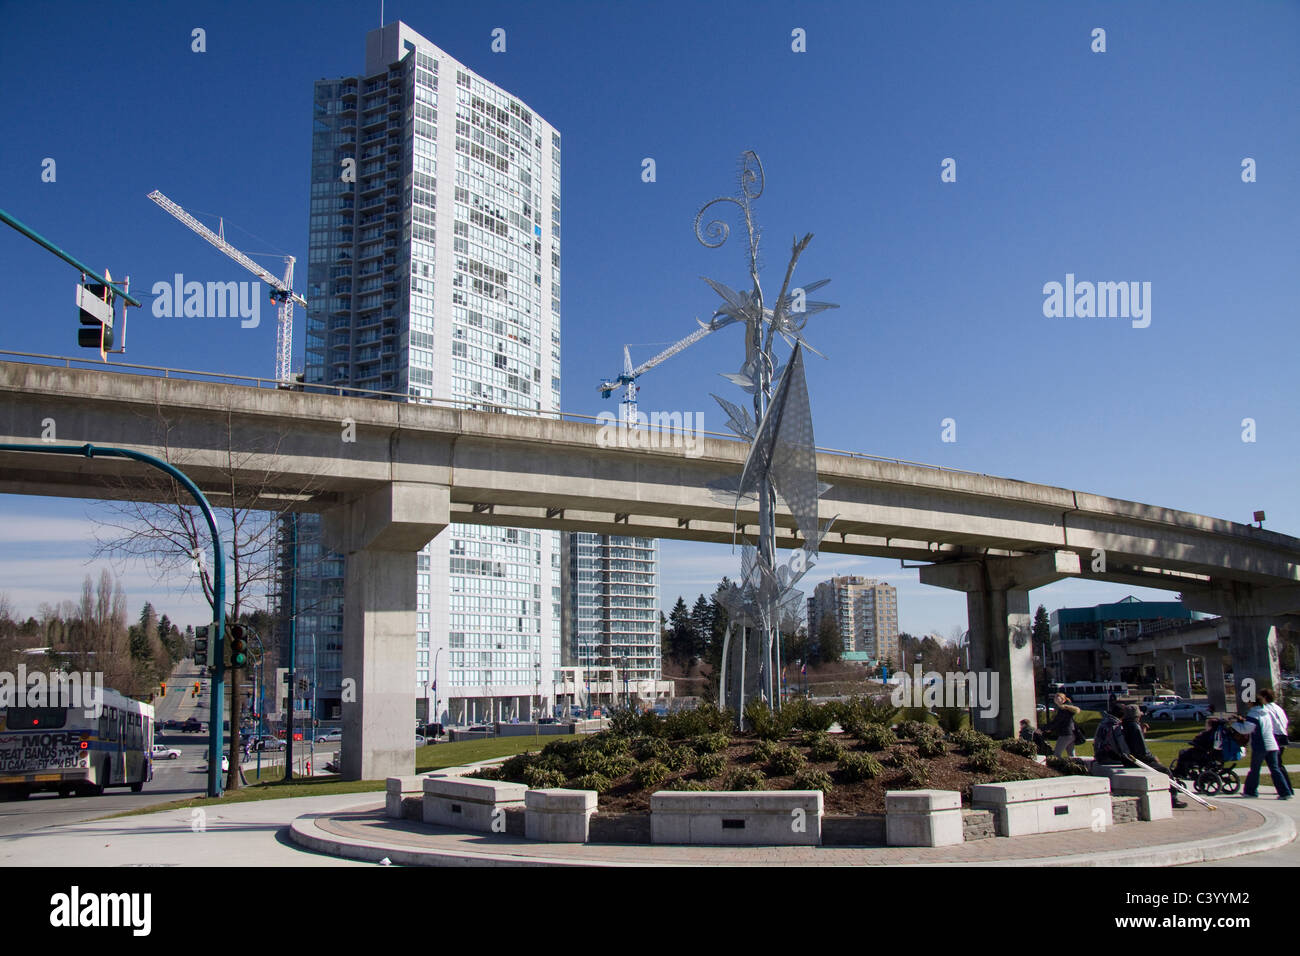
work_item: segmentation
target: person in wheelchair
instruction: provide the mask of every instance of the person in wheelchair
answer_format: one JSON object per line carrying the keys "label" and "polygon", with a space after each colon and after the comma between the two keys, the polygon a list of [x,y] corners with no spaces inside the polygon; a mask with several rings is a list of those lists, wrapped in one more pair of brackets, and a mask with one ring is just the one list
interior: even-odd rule
{"label": "person in wheelchair", "polygon": [[1182,779],[1193,779],[1203,769],[1216,769],[1223,765],[1222,750],[1225,736],[1219,718],[1210,718],[1206,723],[1204,730],[1191,740],[1191,746],[1180,751],[1171,768],[1175,775]]}

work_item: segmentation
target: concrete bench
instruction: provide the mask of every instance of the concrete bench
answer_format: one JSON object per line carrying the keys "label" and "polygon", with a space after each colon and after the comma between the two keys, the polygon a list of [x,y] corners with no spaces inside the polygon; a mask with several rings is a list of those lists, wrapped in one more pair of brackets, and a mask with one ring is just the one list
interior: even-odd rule
{"label": "concrete bench", "polygon": [[452,777],[433,777],[425,779],[423,786],[423,822],[469,831],[506,833],[505,809],[512,807],[523,807],[527,786],[523,784]]}
{"label": "concrete bench", "polygon": [[890,846],[947,846],[964,843],[964,828],[960,792],[931,789],[910,791],[886,791],[886,844]]}
{"label": "concrete bench", "polygon": [[529,839],[552,842],[587,843],[589,835],[590,821],[597,808],[598,795],[595,791],[552,788],[529,790],[525,793],[525,836]]}
{"label": "concrete bench", "polygon": [[700,792],[663,791],[651,795],[651,843],[661,844],[732,845],[820,845],[823,807],[822,791]]}
{"label": "concrete bench", "polygon": [[423,783],[426,778],[425,775],[390,777],[386,778],[386,789],[385,812],[388,818],[401,819],[403,815],[403,799],[411,797],[420,797],[423,793]]}
{"label": "concrete bench", "polygon": [[975,785],[972,790],[972,808],[991,810],[994,814],[998,835],[1006,837],[1089,828],[1098,825],[1109,828],[1113,823],[1109,780],[1103,777],[1079,776],[1064,777]]}
{"label": "concrete bench", "polygon": [[1139,819],[1145,821],[1168,819],[1172,817],[1171,779],[1163,773],[1136,768],[1106,765],[1094,765],[1094,775],[1108,777],[1113,794],[1137,797]]}

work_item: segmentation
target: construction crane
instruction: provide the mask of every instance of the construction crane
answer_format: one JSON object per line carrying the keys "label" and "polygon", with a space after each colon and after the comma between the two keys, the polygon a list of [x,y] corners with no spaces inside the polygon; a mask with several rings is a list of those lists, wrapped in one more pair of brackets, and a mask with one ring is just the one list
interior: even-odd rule
{"label": "construction crane", "polygon": [[635,426],[637,411],[636,397],[639,387],[636,383],[637,378],[724,325],[729,323],[716,321],[706,323],[697,319],[701,327],[682,339],[668,347],[637,367],[633,368],[628,345],[624,345],[624,371],[614,379],[604,381],[598,386],[603,398],[609,398],[615,389],[625,388],[625,397],[622,402],[624,418],[631,426]]}
{"label": "construction crane", "polygon": [[307,300],[292,291],[295,256],[285,256],[286,268],[283,279],[279,279],[228,243],[222,235],[213,232],[158,190],[153,190],[148,197],[178,220],[249,271],[256,275],[271,288],[271,301],[279,306],[278,316],[275,375],[277,382],[290,382],[291,368],[293,309],[295,303],[307,308]]}

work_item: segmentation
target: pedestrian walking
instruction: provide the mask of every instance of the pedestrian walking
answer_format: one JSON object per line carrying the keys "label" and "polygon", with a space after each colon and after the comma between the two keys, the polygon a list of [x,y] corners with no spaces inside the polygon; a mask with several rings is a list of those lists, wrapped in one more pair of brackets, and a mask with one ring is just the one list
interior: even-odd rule
{"label": "pedestrian walking", "polygon": [[1294,788],[1286,766],[1286,749],[1289,743],[1289,717],[1283,707],[1277,703],[1274,692],[1270,688],[1265,688],[1260,691],[1260,697],[1265,701],[1264,706],[1273,718],[1275,737],[1278,744],[1278,764],[1281,774],[1294,794]]}
{"label": "pedestrian walking", "polygon": [[1261,702],[1256,704],[1246,715],[1245,720],[1253,725],[1251,740],[1251,766],[1243,788],[1243,797],[1257,798],[1262,765],[1267,763],[1271,779],[1280,799],[1287,800],[1294,794],[1288,778],[1284,776],[1279,761],[1280,749],[1277,738],[1279,733],[1284,733],[1266,704],[1272,702],[1263,699],[1265,693],[1272,697],[1271,690],[1265,689],[1261,691]]}
{"label": "pedestrian walking", "polygon": [[1059,757],[1066,753],[1071,757],[1075,757],[1076,733],[1075,717],[1080,713],[1080,708],[1073,705],[1065,694],[1059,692],[1054,699],[1056,712],[1045,733],[1047,737],[1056,739],[1055,756]]}

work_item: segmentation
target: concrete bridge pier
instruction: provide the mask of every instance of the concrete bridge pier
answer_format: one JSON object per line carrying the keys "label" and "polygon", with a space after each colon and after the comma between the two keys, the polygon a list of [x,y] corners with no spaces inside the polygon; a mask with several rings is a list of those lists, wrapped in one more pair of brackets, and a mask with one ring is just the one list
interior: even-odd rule
{"label": "concrete bridge pier", "polygon": [[1182,595],[1183,603],[1194,610],[1220,614],[1228,623],[1228,653],[1232,661],[1236,694],[1235,711],[1243,714],[1255,704],[1257,691],[1265,687],[1278,690],[1280,674],[1280,651],[1276,625],[1279,618],[1300,611],[1300,587],[1260,587],[1239,582],[1225,582],[1206,591]]}
{"label": "concrete bridge pier", "polygon": [[1080,558],[1075,552],[1053,551],[1020,558],[991,558],[932,565],[920,568],[921,583],[963,591],[967,594],[971,668],[975,671],[995,671],[999,676],[997,701],[989,714],[972,708],[972,724],[977,730],[1003,737],[1015,736],[1021,718],[1034,723],[1036,702],[1033,668],[1029,590],[1080,572]]}
{"label": "concrete bridge pier", "polygon": [[414,724],[416,688],[411,674],[416,651],[416,553],[448,525],[450,512],[448,487],[410,482],[394,482],[325,513],[324,538],[326,546],[347,556],[344,578],[342,777],[349,780],[374,779],[414,774]]}
{"label": "concrete bridge pier", "polygon": [[1224,661],[1221,653],[1216,649],[1206,654],[1203,658],[1203,668],[1207,695],[1211,709],[1217,713],[1227,712],[1227,700]]}
{"label": "concrete bridge pier", "polygon": [[1163,672],[1166,667],[1172,672],[1172,686],[1176,695],[1185,699],[1190,699],[1191,693],[1190,660],[1186,655],[1178,652],[1162,652],[1157,655],[1157,667]]}

